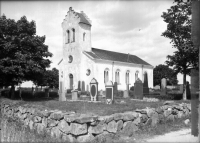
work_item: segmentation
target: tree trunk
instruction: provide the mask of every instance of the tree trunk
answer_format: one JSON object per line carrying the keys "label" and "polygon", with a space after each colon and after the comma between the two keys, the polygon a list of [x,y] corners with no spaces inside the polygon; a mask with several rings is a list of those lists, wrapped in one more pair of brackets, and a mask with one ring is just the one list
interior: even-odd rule
{"label": "tree trunk", "polygon": [[184,72],[183,77],[183,95],[182,99],[185,100],[187,99],[186,94],[186,90],[185,92],[186,88],[186,74]]}
{"label": "tree trunk", "polygon": [[12,85],[10,90],[11,98],[12,99],[16,98],[15,97],[15,87],[16,86]]}

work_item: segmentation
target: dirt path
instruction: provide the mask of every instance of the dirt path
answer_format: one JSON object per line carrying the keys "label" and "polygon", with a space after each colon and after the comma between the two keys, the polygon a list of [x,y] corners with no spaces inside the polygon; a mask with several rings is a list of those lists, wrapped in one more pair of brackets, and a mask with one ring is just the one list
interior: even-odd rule
{"label": "dirt path", "polygon": [[185,142],[189,143],[187,142],[195,143],[199,142],[198,139],[198,137],[193,137],[195,136],[191,135],[191,129],[185,129],[181,130],[172,132],[162,135],[156,136],[152,138],[145,140],[145,142],[171,142],[180,143]]}

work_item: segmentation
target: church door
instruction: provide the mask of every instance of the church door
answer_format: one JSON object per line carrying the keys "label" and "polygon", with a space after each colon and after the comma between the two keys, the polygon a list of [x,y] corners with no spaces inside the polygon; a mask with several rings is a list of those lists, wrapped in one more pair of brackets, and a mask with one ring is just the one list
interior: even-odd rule
{"label": "church door", "polygon": [[69,76],[69,82],[70,80],[69,86],[70,84],[70,89],[73,89],[73,75],[71,73]]}

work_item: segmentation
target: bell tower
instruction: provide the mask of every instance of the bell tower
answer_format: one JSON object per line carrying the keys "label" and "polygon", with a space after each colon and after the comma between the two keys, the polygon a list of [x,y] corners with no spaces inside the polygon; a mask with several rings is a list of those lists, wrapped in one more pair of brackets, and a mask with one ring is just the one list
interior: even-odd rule
{"label": "bell tower", "polygon": [[[74,61],[76,58],[74,57],[77,57],[79,59],[81,59],[83,50],[84,51],[90,51],[91,49],[91,20],[87,17],[85,13],[81,11],[80,13],[76,12],[70,7],[65,18],[62,23],[63,33],[63,58],[68,61],[69,60],[69,56],[73,57]],[[68,60],[64,58],[68,57]],[[78,62],[77,60],[76,62]]]}

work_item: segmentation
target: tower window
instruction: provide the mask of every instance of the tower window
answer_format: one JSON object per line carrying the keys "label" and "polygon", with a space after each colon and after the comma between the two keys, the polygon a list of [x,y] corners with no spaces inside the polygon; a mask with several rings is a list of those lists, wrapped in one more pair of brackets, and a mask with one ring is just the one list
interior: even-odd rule
{"label": "tower window", "polygon": [[67,43],[70,43],[70,32],[71,31],[67,30]]}
{"label": "tower window", "polygon": [[75,29],[72,29],[73,33],[73,42],[75,42]]}
{"label": "tower window", "polygon": [[85,41],[85,39],[86,33],[84,31],[83,36],[83,41]]}

